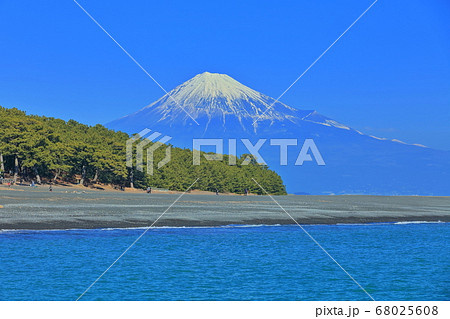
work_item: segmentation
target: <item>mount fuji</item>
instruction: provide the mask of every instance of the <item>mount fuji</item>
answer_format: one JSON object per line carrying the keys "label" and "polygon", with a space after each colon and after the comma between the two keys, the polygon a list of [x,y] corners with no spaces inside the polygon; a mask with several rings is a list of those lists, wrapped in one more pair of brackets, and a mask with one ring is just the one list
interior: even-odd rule
{"label": "mount fuji", "polygon": [[[192,140],[202,138],[224,139],[225,153],[229,139],[248,139],[254,146],[259,139],[266,139],[258,151],[263,160],[282,177],[289,193],[308,194],[365,194],[388,195],[450,195],[450,152],[431,149],[419,144],[406,144],[397,140],[391,140],[367,135],[312,110],[303,110],[291,107],[242,84],[227,75],[206,72],[200,74],[180,85],[156,101],[136,112],[106,124],[107,128],[123,131],[131,134],[139,132],[146,128],[171,136],[170,143],[178,147],[193,148]],[[326,165],[317,165],[316,161],[306,161],[301,165],[294,165],[303,143],[307,139],[312,139],[317,147]],[[298,139],[298,145],[290,145],[287,149],[287,163],[280,164],[280,146],[270,145],[270,139]],[[237,143],[237,154],[250,153],[242,143]]]}

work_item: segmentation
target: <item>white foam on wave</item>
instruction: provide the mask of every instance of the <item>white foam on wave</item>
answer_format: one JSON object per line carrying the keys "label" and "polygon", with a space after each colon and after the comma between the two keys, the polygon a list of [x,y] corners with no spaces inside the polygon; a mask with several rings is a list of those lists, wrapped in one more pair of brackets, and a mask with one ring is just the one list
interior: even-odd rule
{"label": "white foam on wave", "polygon": [[405,221],[401,222],[396,222],[393,224],[398,225],[415,224],[430,224],[441,223],[445,223],[447,222],[437,221]]}
{"label": "white foam on wave", "polygon": [[[283,226],[299,227],[294,224],[230,224],[232,225],[210,226],[154,226],[149,229],[164,229],[213,229],[236,228],[245,228],[268,227],[279,227]],[[84,228],[55,229],[0,229],[0,233],[13,232],[46,232],[69,231],[106,231],[129,230],[145,230],[149,228],[148,226],[141,226],[139,227],[128,227],[106,228],[94,228],[90,229]],[[391,222],[369,223],[352,223],[322,224],[302,224],[301,227],[320,226],[368,226],[397,225],[420,224],[436,224],[447,223],[449,222],[437,221],[403,221],[401,222]]]}
{"label": "white foam on wave", "polygon": [[[269,224],[230,224],[232,225],[209,226],[154,226],[149,229],[212,229],[233,228],[245,228],[268,227],[288,226],[292,226],[293,225]],[[144,230],[148,228],[149,227],[126,227],[124,228],[105,228],[95,229],[98,230],[108,231],[117,230]]]}

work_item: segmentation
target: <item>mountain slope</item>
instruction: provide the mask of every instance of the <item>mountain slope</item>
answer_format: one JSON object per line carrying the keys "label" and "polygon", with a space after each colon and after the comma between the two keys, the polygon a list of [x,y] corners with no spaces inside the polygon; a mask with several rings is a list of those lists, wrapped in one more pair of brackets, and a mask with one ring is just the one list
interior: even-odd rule
{"label": "mountain slope", "polygon": [[[206,72],[198,75],[177,87],[150,105],[136,112],[107,124],[109,128],[135,134],[146,127],[173,137],[170,142],[176,146],[192,148],[192,138],[223,138],[225,154],[228,148],[228,139],[237,139],[237,154],[249,153],[239,139],[249,139],[254,145],[260,137],[267,140],[260,149],[260,154],[270,167],[281,175],[290,193],[333,194],[391,194],[450,195],[450,153],[431,149],[417,145],[408,145],[396,140],[383,139],[366,135],[312,110],[302,110],[290,107],[244,85],[226,75]],[[318,166],[315,160],[296,167],[295,162],[305,139],[313,139],[325,162],[326,166]],[[289,146],[287,165],[280,165],[280,147],[270,145],[270,139],[298,139],[298,145]],[[190,114],[199,125],[194,122],[186,113]]]}
{"label": "mountain slope", "polygon": [[[150,124],[155,125],[161,123],[165,125],[201,126],[194,131],[207,132],[211,123],[218,125],[223,132],[235,131],[237,125],[242,132],[257,134],[265,130],[259,127],[261,123],[267,121],[271,124],[282,121],[286,124],[297,123],[299,119],[306,119],[321,116],[311,110],[299,110],[288,106],[280,102],[274,104],[275,99],[258,92],[223,74],[205,73],[200,74],[180,85],[153,103],[134,113],[107,124],[110,127],[132,132],[142,127],[146,127]],[[195,123],[189,115],[193,117],[199,125]]]}

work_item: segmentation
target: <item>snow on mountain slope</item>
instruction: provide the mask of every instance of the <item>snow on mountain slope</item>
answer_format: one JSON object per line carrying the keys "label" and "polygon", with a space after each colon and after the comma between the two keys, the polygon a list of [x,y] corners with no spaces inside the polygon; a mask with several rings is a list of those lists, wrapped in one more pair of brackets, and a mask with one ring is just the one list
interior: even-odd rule
{"label": "snow on mountain slope", "polygon": [[239,130],[243,132],[257,134],[263,132],[267,124],[271,127],[276,123],[284,122],[283,126],[291,124],[297,125],[302,121],[308,121],[318,124],[343,129],[350,130],[350,128],[331,119],[327,118],[312,110],[300,110],[286,105],[268,96],[254,90],[244,85],[227,75],[214,73],[204,72],[183,83],[156,101],[138,111],[107,124],[111,128],[123,130],[130,133],[138,132],[142,128],[161,123],[172,126],[177,125],[189,126],[196,125],[190,115],[201,125],[204,134],[212,124],[226,129],[228,125],[227,121],[231,122],[233,131]]}
{"label": "snow on mountain slope", "polygon": [[[177,101],[185,110],[195,118],[198,118],[205,115],[209,117],[222,116],[228,114],[232,114],[241,119],[246,118],[256,119],[258,115],[263,113],[275,100],[258,92],[242,84],[225,74],[216,74],[205,72],[194,77],[169,92],[172,98],[166,95],[142,110],[149,109],[156,106],[158,109],[163,110],[167,113],[172,112],[180,113],[180,109],[173,100]],[[280,120],[289,119],[289,115],[296,110],[281,103],[277,103],[277,107],[282,109],[280,111],[270,110],[263,116],[268,119]]]}

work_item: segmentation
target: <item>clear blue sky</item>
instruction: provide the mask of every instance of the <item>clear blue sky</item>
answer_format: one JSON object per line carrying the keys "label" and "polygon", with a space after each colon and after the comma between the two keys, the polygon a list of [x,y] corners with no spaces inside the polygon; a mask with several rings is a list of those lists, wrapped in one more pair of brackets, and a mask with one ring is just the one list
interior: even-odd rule
{"label": "clear blue sky", "polygon": [[[269,1],[120,1],[78,0],[167,90],[204,71],[226,73],[244,84],[273,97],[277,97],[371,4],[372,0]],[[281,100],[296,108],[312,109],[361,131],[381,137],[397,138],[410,143],[420,143],[436,148],[450,150],[450,0],[380,0]],[[71,0],[39,1],[0,1],[0,106],[20,108],[30,113],[77,120],[86,124],[105,123],[141,108],[164,94]]]}

